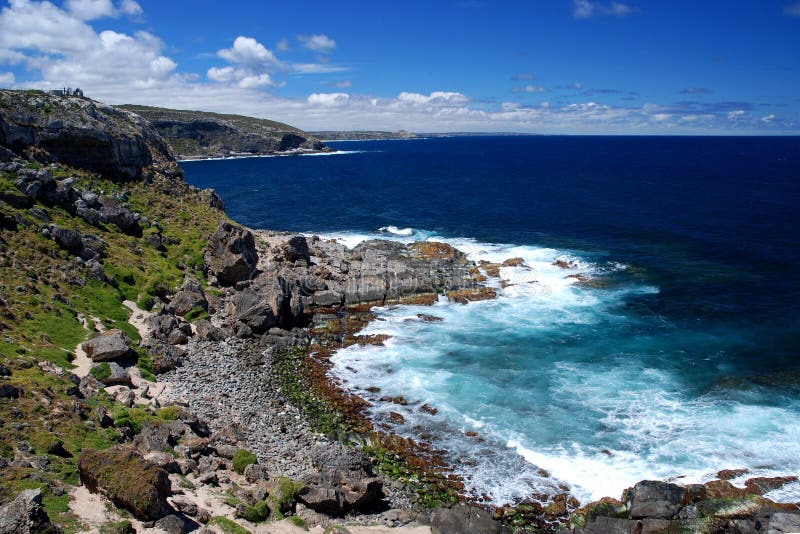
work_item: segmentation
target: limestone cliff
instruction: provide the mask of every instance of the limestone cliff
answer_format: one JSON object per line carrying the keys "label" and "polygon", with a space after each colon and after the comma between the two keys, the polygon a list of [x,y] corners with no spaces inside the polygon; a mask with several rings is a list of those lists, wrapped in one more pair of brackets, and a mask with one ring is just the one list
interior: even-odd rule
{"label": "limestone cliff", "polygon": [[147,119],[172,147],[178,158],[186,159],[246,155],[267,155],[279,153],[328,151],[329,149],[319,140],[306,132],[282,123],[268,120],[236,115],[225,115],[207,112],[178,110],[132,105],[125,105],[118,108],[136,113]]}

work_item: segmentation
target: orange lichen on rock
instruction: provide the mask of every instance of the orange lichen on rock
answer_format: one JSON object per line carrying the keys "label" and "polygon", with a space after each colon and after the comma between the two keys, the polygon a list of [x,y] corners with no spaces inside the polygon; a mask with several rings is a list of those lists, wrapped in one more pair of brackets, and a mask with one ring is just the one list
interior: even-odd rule
{"label": "orange lichen on rock", "polygon": [[524,264],[524,260],[522,258],[516,257],[515,258],[511,258],[504,261],[502,264],[503,267],[516,267],[521,265]]}
{"label": "orange lichen on rock", "polygon": [[481,266],[488,276],[495,277],[499,277],[500,273],[501,264],[489,262],[484,260],[480,261]]}
{"label": "orange lichen on rock", "polygon": [[425,259],[457,259],[461,254],[459,251],[450,245],[439,242],[416,242],[409,245],[415,256]]}
{"label": "orange lichen on rock", "polygon": [[485,287],[477,287],[479,288],[453,291],[447,293],[447,298],[452,302],[457,302],[462,304],[466,304],[470,302],[493,299],[497,297],[497,293],[493,288]]}
{"label": "orange lichen on rock", "polygon": [[572,262],[564,261],[566,260],[557,259],[551,264],[553,265],[563,269],[571,269],[576,267],[576,265]]}

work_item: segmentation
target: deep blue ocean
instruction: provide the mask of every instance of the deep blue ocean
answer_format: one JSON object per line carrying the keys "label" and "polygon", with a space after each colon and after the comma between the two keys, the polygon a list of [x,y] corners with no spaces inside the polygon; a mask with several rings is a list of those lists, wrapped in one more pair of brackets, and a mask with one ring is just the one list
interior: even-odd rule
{"label": "deep blue ocean", "polygon": [[[345,385],[373,401],[372,416],[381,421],[392,411],[403,411],[407,421],[397,431],[410,436],[427,435],[446,450],[471,491],[501,504],[536,493],[555,493],[563,482],[582,500],[612,495],[644,478],[704,481],[723,468],[748,468],[757,475],[800,475],[800,145],[800,138],[626,137],[511,136],[437,138],[403,141],[331,142],[335,155],[187,162],[182,165],[189,183],[218,190],[231,217],[247,226],[322,234],[352,244],[370,237],[404,240],[442,240],[458,246],[477,261],[523,257],[525,265],[501,270],[506,283],[497,300],[461,305],[441,302],[432,308],[398,307],[378,310],[379,318],[366,331],[393,335],[384,347],[351,347],[337,353],[334,373]],[[769,494],[779,500],[800,500],[800,483]],[[410,406],[384,405],[376,397],[404,395]],[[416,313],[439,315],[441,323],[422,322]],[[436,416],[418,410],[422,402],[438,408]],[[378,395],[365,391],[370,385],[382,388]],[[557,259],[572,266],[567,270],[553,264]]]}

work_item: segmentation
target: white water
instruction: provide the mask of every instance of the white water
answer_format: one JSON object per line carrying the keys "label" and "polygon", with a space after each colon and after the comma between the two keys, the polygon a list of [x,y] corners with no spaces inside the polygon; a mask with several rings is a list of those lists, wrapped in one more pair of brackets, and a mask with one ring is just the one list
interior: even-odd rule
{"label": "white water", "polygon": [[[667,479],[687,483],[709,480],[719,469],[748,467],[754,476],[800,475],[800,407],[794,399],[772,399],[770,391],[732,390],[714,386],[716,377],[724,376],[725,360],[703,351],[714,344],[698,333],[677,331],[664,318],[628,312],[628,302],[657,297],[658,289],[624,277],[627,265],[584,257],[580,252],[526,246],[479,243],[471,239],[443,239],[423,230],[387,226],[377,234],[334,234],[325,236],[353,246],[366,239],[383,238],[406,242],[429,239],[444,241],[467,253],[471,259],[498,263],[515,256],[525,259],[522,266],[501,268],[501,278],[513,284],[503,289],[495,279],[499,299],[463,305],[442,301],[431,307],[407,306],[376,309],[377,318],[363,333],[392,335],[382,348],[352,346],[335,354],[333,373],[347,387],[372,402],[371,416],[385,422],[390,412],[402,413],[406,422],[395,430],[410,437],[429,433],[435,446],[446,449],[455,468],[475,495],[485,494],[497,505],[539,493],[556,494],[564,482],[582,502],[619,493],[641,479]],[[800,485],[792,484],[768,495],[776,500],[800,501]],[[614,281],[606,287],[589,289],[567,274]],[[409,401],[408,407],[379,401],[379,397],[401,395]],[[435,416],[419,410],[423,402],[439,410]],[[425,322],[417,314],[435,315],[442,322]],[[553,264],[558,259],[574,267],[565,270]],[[369,386],[380,387],[380,394],[367,392]],[[465,435],[477,431],[482,441]]]}

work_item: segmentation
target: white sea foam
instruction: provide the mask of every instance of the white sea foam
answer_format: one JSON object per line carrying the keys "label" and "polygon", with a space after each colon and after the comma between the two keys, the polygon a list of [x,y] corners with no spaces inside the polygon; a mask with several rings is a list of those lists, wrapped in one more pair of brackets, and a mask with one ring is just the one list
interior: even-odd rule
{"label": "white sea foam", "polygon": [[[596,263],[579,252],[540,247],[485,243],[466,238],[447,239],[419,229],[387,226],[376,234],[337,234],[328,236],[353,247],[365,239],[384,238],[405,242],[421,239],[446,242],[466,252],[471,260],[498,263],[517,256],[525,261],[521,266],[500,268],[500,277],[513,285],[499,289],[499,298],[463,306],[440,299],[433,307],[395,306],[374,310],[382,320],[369,323],[362,333],[391,335],[383,346],[351,346],[334,354],[332,374],[372,403],[371,416],[384,421],[392,411],[403,413],[406,422],[395,430],[413,437],[420,426],[433,436],[435,446],[446,449],[457,473],[465,479],[467,489],[476,495],[487,494],[497,505],[537,493],[556,494],[562,481],[584,502],[607,495],[618,496],[624,488],[646,478],[702,483],[723,468],[750,467],[753,476],[800,475],[800,406],[773,406],[707,395],[689,395],[670,354],[623,311],[630,297],[656,293],[658,288],[631,282],[604,289],[586,288],[566,275],[580,274],[590,278],[628,269],[627,265],[604,261]],[[800,501],[800,483],[770,492],[770,498],[790,502]],[[618,336],[604,345],[603,336],[595,333],[618,329],[633,332],[631,341]],[[403,395],[409,402],[408,407],[379,402],[382,395]],[[416,314],[433,314],[443,321],[432,323],[420,320]],[[419,410],[423,402],[438,409],[436,416]],[[589,351],[581,342],[584,336],[597,336]],[[467,431],[478,431],[484,442],[465,437]],[[558,258],[572,265],[568,271],[553,264]],[[377,395],[366,390],[371,385],[381,388]],[[546,470],[552,477],[543,477],[539,469]]]}

